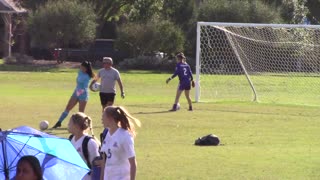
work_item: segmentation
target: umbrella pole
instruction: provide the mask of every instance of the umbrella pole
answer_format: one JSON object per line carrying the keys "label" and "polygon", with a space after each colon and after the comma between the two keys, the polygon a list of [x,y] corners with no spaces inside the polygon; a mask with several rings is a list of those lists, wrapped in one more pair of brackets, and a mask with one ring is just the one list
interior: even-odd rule
{"label": "umbrella pole", "polygon": [[2,149],[4,161],[4,171],[6,180],[9,180],[9,171],[7,163],[6,152],[5,143],[4,145],[4,140],[1,141],[2,145]]}

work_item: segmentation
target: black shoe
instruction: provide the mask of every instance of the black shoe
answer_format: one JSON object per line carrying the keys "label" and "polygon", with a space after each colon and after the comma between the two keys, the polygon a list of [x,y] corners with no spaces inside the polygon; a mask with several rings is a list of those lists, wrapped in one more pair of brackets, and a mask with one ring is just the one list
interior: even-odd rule
{"label": "black shoe", "polygon": [[193,111],[193,110],[192,106],[189,106],[189,111]]}
{"label": "black shoe", "polygon": [[180,104],[174,104],[172,108],[173,109],[168,110],[171,111],[178,111],[180,108]]}
{"label": "black shoe", "polygon": [[55,128],[53,129],[60,127],[61,127],[61,122],[57,122],[52,128]]}

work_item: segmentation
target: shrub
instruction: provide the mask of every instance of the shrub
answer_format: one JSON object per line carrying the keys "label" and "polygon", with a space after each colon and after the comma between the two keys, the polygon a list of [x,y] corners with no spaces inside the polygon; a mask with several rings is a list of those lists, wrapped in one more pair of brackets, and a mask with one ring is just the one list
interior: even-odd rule
{"label": "shrub", "polygon": [[[162,58],[158,56],[139,56],[135,58],[130,58],[126,59],[120,63],[119,64],[120,68],[125,69],[147,70],[159,70],[164,71],[173,72],[175,68],[176,62],[175,58],[171,56],[168,56],[164,58]],[[195,67],[195,59],[187,57],[187,63],[189,64],[193,71],[194,71]]]}
{"label": "shrub", "polygon": [[125,59],[125,60],[120,63],[119,64],[120,68],[124,69],[128,69],[147,70],[164,70],[173,69],[174,67],[175,62],[174,59],[164,58],[159,57],[155,56],[137,56],[139,57]]}

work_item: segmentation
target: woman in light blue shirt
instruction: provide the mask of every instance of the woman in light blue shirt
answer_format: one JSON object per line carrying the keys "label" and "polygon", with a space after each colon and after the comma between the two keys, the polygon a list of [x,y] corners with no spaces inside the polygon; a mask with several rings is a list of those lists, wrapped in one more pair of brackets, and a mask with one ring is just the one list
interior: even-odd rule
{"label": "woman in light blue shirt", "polygon": [[77,80],[76,78],[77,85],[72,95],[69,100],[64,112],[61,115],[58,121],[53,127],[54,128],[62,127],[61,126],[62,121],[67,117],[69,113],[78,102],[79,102],[79,112],[84,112],[88,100],[89,94],[88,88],[90,79],[95,77],[93,76],[95,76],[92,70],[92,67],[90,62],[89,61],[85,61],[81,63],[80,69],[78,73]]}

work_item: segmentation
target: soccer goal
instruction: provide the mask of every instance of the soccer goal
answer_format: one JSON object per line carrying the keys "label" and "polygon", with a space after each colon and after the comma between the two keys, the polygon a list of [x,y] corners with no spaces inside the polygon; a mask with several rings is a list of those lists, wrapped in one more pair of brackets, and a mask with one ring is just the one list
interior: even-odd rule
{"label": "soccer goal", "polygon": [[291,104],[320,105],[320,26],[316,25],[262,24],[229,23],[198,22],[197,27],[197,45],[196,68],[196,101],[256,101],[268,103]]}

